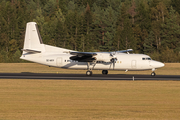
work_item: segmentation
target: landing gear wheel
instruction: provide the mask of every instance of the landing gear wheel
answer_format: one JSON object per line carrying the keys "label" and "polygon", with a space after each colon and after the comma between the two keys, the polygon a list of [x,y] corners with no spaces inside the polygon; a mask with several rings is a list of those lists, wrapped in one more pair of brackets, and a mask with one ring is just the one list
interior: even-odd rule
{"label": "landing gear wheel", "polygon": [[87,71],[86,74],[87,76],[91,76],[92,75],[92,71]]}
{"label": "landing gear wheel", "polygon": [[155,76],[156,75],[154,71],[153,73],[152,71],[151,76]]}
{"label": "landing gear wheel", "polygon": [[108,74],[108,70],[102,70],[102,74],[107,75]]}

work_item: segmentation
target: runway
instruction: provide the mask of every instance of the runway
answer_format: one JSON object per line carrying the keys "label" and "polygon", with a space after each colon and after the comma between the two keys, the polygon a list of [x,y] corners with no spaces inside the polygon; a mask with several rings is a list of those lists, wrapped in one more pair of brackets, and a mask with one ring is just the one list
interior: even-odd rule
{"label": "runway", "polygon": [[0,79],[38,79],[55,80],[180,80],[180,75],[158,75],[154,76],[148,75],[141,75],[123,74],[110,74],[106,75],[98,74],[94,74],[91,76],[87,76],[84,74],[62,74],[44,73],[0,73]]}

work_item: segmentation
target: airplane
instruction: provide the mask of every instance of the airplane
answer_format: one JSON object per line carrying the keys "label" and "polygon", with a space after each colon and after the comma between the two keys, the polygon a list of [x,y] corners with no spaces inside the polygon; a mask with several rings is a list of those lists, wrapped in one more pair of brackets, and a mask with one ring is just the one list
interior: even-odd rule
{"label": "airplane", "polygon": [[163,63],[153,60],[147,55],[143,54],[130,54],[129,52],[134,50],[130,49],[125,50],[110,52],[80,52],[63,48],[48,45],[44,44],[43,43],[37,24],[38,23],[32,22],[28,22],[26,25],[26,30],[22,55],[20,58],[21,59],[53,67],[63,68],[68,69],[85,69],[87,70],[86,74],[87,76],[91,76],[92,74],[92,70],[102,70],[102,74],[106,75],[108,74],[108,70],[114,70],[133,71],[152,70],[151,76],[155,76],[155,69],[163,67],[164,65]]}

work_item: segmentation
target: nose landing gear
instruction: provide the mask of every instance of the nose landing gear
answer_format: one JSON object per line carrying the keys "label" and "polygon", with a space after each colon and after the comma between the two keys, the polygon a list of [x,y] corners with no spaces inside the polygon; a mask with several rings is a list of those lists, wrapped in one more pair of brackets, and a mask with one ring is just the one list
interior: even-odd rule
{"label": "nose landing gear", "polygon": [[155,76],[157,74],[153,71],[155,71],[155,68],[152,69],[153,73],[152,71],[151,76]]}
{"label": "nose landing gear", "polygon": [[151,76],[155,76],[156,74],[157,73],[153,72],[152,71]]}

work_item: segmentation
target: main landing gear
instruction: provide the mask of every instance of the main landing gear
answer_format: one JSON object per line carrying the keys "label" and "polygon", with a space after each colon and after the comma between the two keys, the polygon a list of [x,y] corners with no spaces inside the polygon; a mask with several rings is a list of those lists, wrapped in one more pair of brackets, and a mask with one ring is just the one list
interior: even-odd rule
{"label": "main landing gear", "polygon": [[108,73],[108,70],[102,70],[102,74],[105,75],[109,74]]}
{"label": "main landing gear", "polygon": [[[86,73],[87,76],[91,76],[92,75],[92,71],[91,70],[95,68],[93,67],[97,64],[95,62],[92,68],[90,68],[90,63],[88,61],[87,67],[88,71]],[[102,70],[102,74],[105,75],[109,74],[108,73],[108,70]]]}
{"label": "main landing gear", "polygon": [[86,73],[87,76],[91,76],[92,75],[92,71],[88,70]]}
{"label": "main landing gear", "polygon": [[86,73],[87,76],[91,76],[92,75],[92,71],[91,70],[95,68],[93,67],[97,64],[95,62],[92,68],[90,68],[90,63],[88,61],[87,67],[88,71]]}

